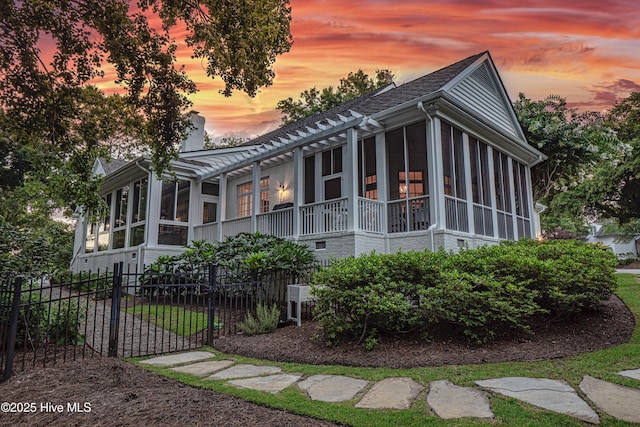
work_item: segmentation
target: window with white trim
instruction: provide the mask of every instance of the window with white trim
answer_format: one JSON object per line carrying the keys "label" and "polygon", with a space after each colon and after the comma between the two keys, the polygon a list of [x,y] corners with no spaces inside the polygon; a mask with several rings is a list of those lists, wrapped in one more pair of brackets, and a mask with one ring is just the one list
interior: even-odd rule
{"label": "window with white trim", "polygon": [[[252,181],[237,185],[237,217],[240,218],[251,216],[253,209],[253,188]],[[260,179],[260,213],[269,212],[270,206],[270,200],[269,177],[264,177]]]}
{"label": "window with white trim", "polygon": [[494,149],[493,152],[494,174],[496,197],[496,205],[498,224],[498,237],[504,239],[514,239],[514,235],[511,196],[511,189],[509,175],[509,159],[506,154]]}
{"label": "window with white trim", "polygon": [[183,246],[187,244],[188,232],[188,226],[179,224],[188,222],[189,218],[190,190],[190,181],[186,180],[176,180],[163,183],[161,197],[160,222],[158,232],[158,244],[175,245]]}

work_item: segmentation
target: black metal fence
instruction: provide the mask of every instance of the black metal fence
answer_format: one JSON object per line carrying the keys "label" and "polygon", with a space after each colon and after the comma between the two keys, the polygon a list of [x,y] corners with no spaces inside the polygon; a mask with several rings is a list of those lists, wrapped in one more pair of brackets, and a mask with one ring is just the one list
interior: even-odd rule
{"label": "black metal fence", "polygon": [[[220,268],[214,265],[195,271],[181,272],[123,271],[122,264],[116,264],[111,271],[78,274],[58,283],[41,280],[26,281],[19,278],[12,284],[0,285],[0,370],[3,374],[2,379],[8,379],[14,371],[22,370],[29,366],[44,366],[62,361],[101,355],[113,357],[134,357],[185,350],[212,343],[218,337],[239,332],[238,325],[261,302],[271,306],[275,304],[279,307],[282,320],[286,320],[287,304],[287,284],[304,283],[313,268],[296,277],[286,273],[258,274],[238,269]],[[307,304],[301,316],[309,318],[311,310]]]}

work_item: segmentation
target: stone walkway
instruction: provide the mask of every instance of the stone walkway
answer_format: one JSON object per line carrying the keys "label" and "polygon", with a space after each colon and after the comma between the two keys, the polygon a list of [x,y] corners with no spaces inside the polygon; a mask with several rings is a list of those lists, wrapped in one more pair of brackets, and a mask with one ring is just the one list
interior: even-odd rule
{"label": "stone walkway", "polygon": [[[541,378],[509,377],[475,381],[476,387],[459,387],[446,380],[440,380],[422,385],[410,378],[394,377],[373,383],[365,380],[339,375],[319,375],[305,376],[300,373],[288,373],[275,366],[259,366],[247,364],[237,364],[232,360],[216,359],[216,353],[205,351],[194,351],[157,357],[139,362],[144,365],[166,367],[175,371],[198,376],[207,380],[225,381],[234,386],[270,393],[278,393],[288,387],[296,386],[312,400],[327,402],[354,402],[356,408],[381,409],[409,409],[424,390],[427,404],[436,415],[444,419],[468,417],[490,419],[494,417],[490,404],[489,395],[495,393],[514,398],[538,407],[577,418],[588,423],[599,424],[600,420],[594,408],[620,420],[640,424],[640,389],[622,386],[588,376],[584,377],[578,388],[590,399],[590,405],[565,381]],[[640,380],[640,369],[620,371],[618,375]]]}

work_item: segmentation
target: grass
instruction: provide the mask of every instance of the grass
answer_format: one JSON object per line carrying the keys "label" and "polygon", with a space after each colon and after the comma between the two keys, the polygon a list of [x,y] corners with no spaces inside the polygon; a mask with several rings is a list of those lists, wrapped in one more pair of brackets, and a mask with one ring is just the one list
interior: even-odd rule
{"label": "grass", "polygon": [[[199,333],[207,328],[208,317],[207,313],[189,310],[181,307],[166,305],[140,305],[142,306],[131,307],[124,310],[129,313],[133,314],[155,325],[185,337]],[[214,327],[219,328],[220,326],[216,318],[214,321]]]}
{"label": "grass", "polygon": [[[360,368],[337,366],[323,366],[265,361],[234,355],[219,354],[218,358],[232,359],[236,362],[280,366],[284,372],[297,372],[307,376],[319,374],[346,375],[374,382],[389,377],[410,377],[426,387],[430,381],[446,379],[460,386],[474,386],[475,380],[508,376],[540,377],[565,380],[581,395],[578,385],[585,374],[615,383],[640,389],[640,381],[616,375],[620,370],[640,368],[640,281],[634,275],[619,275],[617,293],[635,315],[636,327],[629,342],[612,348],[567,358],[536,362],[519,362],[473,365],[446,366],[429,368],[397,369],[379,368]],[[489,426],[501,425],[514,426],[582,426],[586,424],[575,418],[544,410],[513,399],[494,394],[490,394],[491,406],[496,418],[490,421],[474,419],[443,420],[431,412],[426,403],[424,392],[408,410],[368,410],[354,408],[355,402],[337,403],[326,403],[309,400],[297,387],[290,387],[277,394],[271,394],[233,387],[222,381],[207,380],[192,375],[176,373],[168,368],[145,367],[162,375],[190,385],[239,397],[248,401],[312,417],[354,426]],[[617,420],[600,411],[601,426],[631,426],[632,424]]]}

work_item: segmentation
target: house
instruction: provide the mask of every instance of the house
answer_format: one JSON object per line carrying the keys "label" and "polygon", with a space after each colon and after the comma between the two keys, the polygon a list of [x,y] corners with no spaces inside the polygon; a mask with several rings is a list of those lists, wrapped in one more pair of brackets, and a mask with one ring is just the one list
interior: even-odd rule
{"label": "house", "polygon": [[96,161],[93,172],[105,175],[101,193],[112,212],[98,224],[78,223],[72,268],[76,271],[108,267],[121,260],[132,269],[154,261],[159,255],[180,253],[181,247],[194,240],[219,241],[236,233],[258,231],[284,237],[310,246],[320,259],[351,256],[374,250],[383,253],[408,250],[472,248],[502,240],[536,236],[539,231],[538,217],[532,198],[530,168],[546,157],[527,142],[489,52],[482,52],[400,86],[392,84],[259,137],[239,147],[202,151],[204,119],[195,113],[192,117],[196,129],[184,143],[180,157],[172,163],[176,178],[164,181],[150,170],[150,159],[144,156],[128,163]]}
{"label": "house", "polygon": [[640,255],[640,235],[636,235],[634,236],[622,233],[609,233],[605,231],[605,225],[594,223],[589,226],[591,230],[589,234],[584,240],[589,243],[599,243],[610,248],[616,255],[620,259],[637,259]]}

